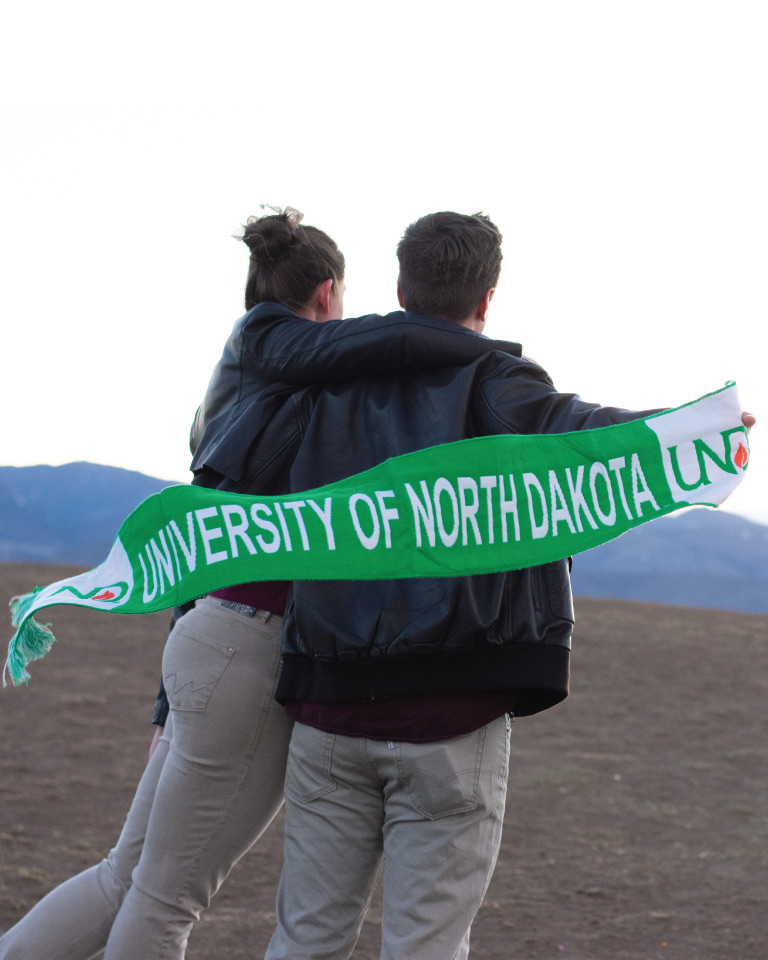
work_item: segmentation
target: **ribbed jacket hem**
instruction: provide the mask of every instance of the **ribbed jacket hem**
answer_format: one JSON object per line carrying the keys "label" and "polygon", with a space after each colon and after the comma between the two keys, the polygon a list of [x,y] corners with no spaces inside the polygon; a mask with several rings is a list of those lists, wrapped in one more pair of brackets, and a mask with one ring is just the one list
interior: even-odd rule
{"label": "ribbed jacket hem", "polygon": [[530,715],[552,707],[568,696],[570,649],[559,645],[537,644],[512,644],[487,647],[459,655],[409,656],[349,661],[315,661],[299,655],[285,655],[276,696],[278,702],[353,703],[458,693],[474,693],[486,691],[511,690],[517,694],[516,716]]}

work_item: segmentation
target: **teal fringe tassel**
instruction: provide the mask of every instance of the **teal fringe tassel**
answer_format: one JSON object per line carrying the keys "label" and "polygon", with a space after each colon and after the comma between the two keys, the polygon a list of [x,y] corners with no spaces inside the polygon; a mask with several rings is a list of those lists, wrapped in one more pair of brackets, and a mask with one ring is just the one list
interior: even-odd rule
{"label": "teal fringe tassel", "polygon": [[[5,667],[15,687],[28,681],[30,676],[26,668],[27,664],[46,655],[55,641],[55,637],[50,629],[50,624],[38,624],[31,617],[16,633],[10,642],[8,656]],[[5,674],[2,680],[5,686]]]}
{"label": "teal fringe tassel", "polygon": [[23,622],[25,616],[33,602],[40,588],[36,588],[34,592],[14,598],[10,603],[13,626],[21,625],[10,642],[8,656],[3,673],[3,685],[6,686],[5,673],[9,673],[14,686],[29,682],[29,674],[25,666],[32,661],[44,657],[50,650],[56,638],[50,629],[50,624],[39,624],[31,618]]}
{"label": "teal fringe tassel", "polygon": [[18,627],[23,620],[42,588],[36,586],[33,591],[12,598],[9,604],[11,612],[11,619],[13,627]]}

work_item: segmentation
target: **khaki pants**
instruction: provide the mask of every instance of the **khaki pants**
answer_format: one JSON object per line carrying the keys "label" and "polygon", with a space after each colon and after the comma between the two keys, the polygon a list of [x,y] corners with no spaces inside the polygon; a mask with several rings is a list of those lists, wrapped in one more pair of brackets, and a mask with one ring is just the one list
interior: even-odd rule
{"label": "khaki pants", "polygon": [[114,920],[130,887],[132,870],[139,861],[156,787],[169,748],[170,722],[141,779],[119,840],[106,859],[66,881],[54,889],[0,938],[0,960],[87,960],[100,955],[106,943]]}
{"label": "khaki pants", "polygon": [[282,803],[286,756],[292,726],[273,697],[279,671],[282,618],[260,611],[250,619],[207,597],[178,622],[167,643],[163,663],[164,680],[172,709],[165,735],[144,774],[119,841],[106,860],[56,888],[0,939],[0,960],[88,960],[106,947],[105,960],[176,960],[183,957],[191,928],[235,863],[267,827]]}
{"label": "khaki pants", "polygon": [[385,742],[327,734],[302,724],[295,724],[286,774],[286,826],[285,861],[277,898],[277,928],[267,952],[267,960],[346,960],[353,951],[378,875],[383,877],[382,960],[462,960],[468,955],[470,926],[483,899],[494,869],[501,838],[509,758],[509,720],[504,716],[472,734],[450,740],[421,744]]}

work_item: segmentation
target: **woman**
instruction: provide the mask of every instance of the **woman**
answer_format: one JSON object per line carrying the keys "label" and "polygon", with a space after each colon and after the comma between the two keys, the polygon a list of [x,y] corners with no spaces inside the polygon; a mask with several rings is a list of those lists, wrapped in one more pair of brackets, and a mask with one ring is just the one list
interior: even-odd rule
{"label": "woman", "polygon": [[[234,864],[268,826],[282,804],[285,762],[292,725],[272,697],[279,670],[282,621],[288,584],[260,583],[225,589],[202,599],[174,624],[163,657],[163,678],[171,709],[163,734],[146,768],[118,843],[105,860],[57,887],[0,939],[0,959],[86,960],[104,950],[108,960],[184,956],[191,928]],[[195,422],[193,437],[204,461],[216,432],[247,407],[251,397],[243,389],[246,378],[232,375],[231,365],[247,361],[248,324],[259,304],[269,301],[287,306],[299,317],[319,322],[342,317],[345,263],[337,245],[322,231],[300,224],[301,214],[287,207],[284,212],[249,220],[242,237],[251,252],[246,292],[247,315],[236,325]],[[259,384],[251,378],[247,385],[252,392]]]}
{"label": "woman", "polygon": [[[87,960],[105,949],[105,960],[183,959],[191,928],[238,859],[264,831],[282,803],[284,774],[291,724],[273,698],[279,668],[282,619],[288,585],[281,583],[258,583],[225,589],[200,600],[173,626],[163,658],[163,676],[172,712],[144,773],[118,843],[105,860],[57,887],[0,939],[0,960]],[[452,323],[398,313],[320,325],[313,323],[341,319],[344,289],[344,257],[324,232],[301,224],[301,214],[290,209],[248,221],[242,238],[251,251],[245,314],[234,327],[194,422],[191,441],[196,484],[275,495],[289,490],[288,479],[272,464],[250,457],[250,442],[266,424],[271,431],[292,430],[296,419],[287,414],[295,387],[266,386],[277,378],[302,386],[354,378],[357,370],[373,376],[469,363],[495,349],[518,351],[516,345],[479,337]]]}

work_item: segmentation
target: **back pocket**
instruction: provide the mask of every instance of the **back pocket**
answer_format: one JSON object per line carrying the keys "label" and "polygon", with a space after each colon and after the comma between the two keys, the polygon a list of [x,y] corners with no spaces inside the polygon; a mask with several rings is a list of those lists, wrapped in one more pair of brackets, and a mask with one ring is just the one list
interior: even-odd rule
{"label": "back pocket", "polygon": [[286,772],[285,793],[295,800],[304,803],[309,803],[335,790],[336,783],[331,774],[331,765],[334,735],[303,724],[296,724],[293,731],[288,763]]}
{"label": "back pocket", "polygon": [[398,743],[396,747],[398,771],[411,804],[418,812],[430,820],[471,811],[477,806],[481,769],[487,728],[484,727],[463,737],[426,744]]}
{"label": "back pocket", "polygon": [[219,681],[230,664],[236,648],[209,640],[200,634],[194,635],[181,620],[177,624],[168,639],[163,660],[163,682],[172,709],[182,711],[201,710],[205,709]]}

